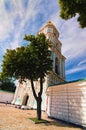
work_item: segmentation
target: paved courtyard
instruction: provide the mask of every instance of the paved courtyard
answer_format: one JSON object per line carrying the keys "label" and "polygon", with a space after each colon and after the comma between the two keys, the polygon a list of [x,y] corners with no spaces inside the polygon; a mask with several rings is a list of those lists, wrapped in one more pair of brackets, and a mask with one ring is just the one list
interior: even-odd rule
{"label": "paved courtyard", "polygon": [[27,118],[32,117],[36,117],[36,111],[34,110],[21,110],[17,108],[16,108],[13,106],[2,104],[0,104],[0,130],[82,130],[82,128],[80,128],[80,127],[69,124],[59,121],[52,120],[48,118],[45,112],[42,112],[42,118],[47,120],[50,122],[48,123],[38,124],[34,124]]}

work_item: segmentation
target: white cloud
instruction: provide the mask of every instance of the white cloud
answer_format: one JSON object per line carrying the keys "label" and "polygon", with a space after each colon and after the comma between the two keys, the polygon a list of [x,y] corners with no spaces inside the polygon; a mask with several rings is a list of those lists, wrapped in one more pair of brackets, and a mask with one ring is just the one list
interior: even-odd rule
{"label": "white cloud", "polygon": [[[10,1],[12,0],[7,1],[11,3],[8,3],[12,6],[12,10],[10,12],[6,10],[8,9],[5,8],[5,1],[1,0],[0,3],[0,41],[2,42],[4,38],[4,40],[7,43],[5,43],[5,47],[4,44],[4,43],[3,41],[3,45],[1,42],[0,45],[1,45],[3,49],[10,48],[12,49],[17,47],[19,46],[19,42],[22,41],[19,39],[23,39],[21,37],[22,33],[26,32],[25,31],[25,26],[26,22],[30,23],[28,22],[32,19],[35,19],[33,18],[37,16],[34,15],[36,15],[38,10],[36,11],[35,9],[37,5],[39,2],[39,0],[34,0],[36,1],[29,0],[28,5],[26,10],[24,10],[23,4],[21,0],[17,1],[18,0],[14,0]],[[20,18],[19,24],[17,18]],[[8,40],[6,41],[5,40],[5,39]],[[29,28],[28,29],[29,31]]]}
{"label": "white cloud", "polygon": [[81,61],[80,61],[78,65],[79,66],[81,66],[85,64],[86,66],[86,59],[85,59]]}
{"label": "white cloud", "polygon": [[4,1],[2,0],[0,2],[0,40],[2,37],[2,39],[7,37],[9,32],[11,32],[9,31],[13,29],[12,21],[9,17],[9,15],[6,11],[4,4]]}
{"label": "white cloud", "polygon": [[86,34],[86,29],[80,29],[77,24],[79,23],[76,22],[76,18],[74,18],[72,19],[67,21],[64,25],[61,31],[62,31],[62,35],[61,40],[63,44],[63,53],[66,55],[67,59],[71,59],[70,60],[77,57],[78,58],[84,55],[85,55],[86,50],[85,45],[86,47],[86,39],[85,32]]}
{"label": "white cloud", "polygon": [[81,66],[77,67],[77,66],[71,69],[68,69],[66,72],[67,75],[71,74],[85,70],[86,70],[86,64],[85,66]]}
{"label": "white cloud", "polygon": [[86,72],[86,59],[82,60],[80,58],[80,62],[77,63],[79,64],[75,64],[66,71],[67,76],[68,75],[72,74],[83,71]]}

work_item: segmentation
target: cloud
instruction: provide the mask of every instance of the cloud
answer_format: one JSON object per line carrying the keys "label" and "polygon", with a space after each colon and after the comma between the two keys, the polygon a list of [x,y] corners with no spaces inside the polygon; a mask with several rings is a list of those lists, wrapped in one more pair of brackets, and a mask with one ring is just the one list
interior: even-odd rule
{"label": "cloud", "polygon": [[86,73],[86,59],[82,60],[80,58],[80,60],[76,65],[76,63],[72,66],[67,69],[66,73],[67,75],[71,75],[78,72],[84,71],[85,75]]}
{"label": "cloud", "polygon": [[77,66],[73,68],[66,71],[66,73],[67,75],[75,73],[80,72],[84,70],[86,70],[86,65],[84,66],[78,66],[77,68]]}
{"label": "cloud", "polygon": [[[12,21],[9,17],[8,12],[7,13],[4,5],[4,1],[2,0],[0,2],[0,40],[6,38],[9,34],[7,33],[11,32],[9,31],[13,29]],[[9,28],[10,26],[10,30]]]}
{"label": "cloud", "polygon": [[65,55],[66,53],[67,57],[69,54],[69,58],[73,58],[80,55],[85,51],[86,51],[85,44],[86,46],[86,39],[85,35],[86,29],[82,29],[78,28],[77,24],[76,23],[78,22],[74,21],[77,19],[75,18],[72,19],[65,23],[62,30],[61,29],[62,33],[62,37],[61,40],[63,43],[63,51]]}
{"label": "cloud", "polygon": [[[51,9],[51,4],[53,8],[55,4],[56,3],[50,4],[49,5],[46,3],[49,3],[49,0],[48,0],[44,2],[42,0],[38,1],[40,0],[31,1],[33,0],[28,0],[28,2],[25,0],[26,1],[18,0],[20,1],[14,0],[4,0],[6,1],[1,0],[0,3],[0,17],[1,15],[0,22],[0,44],[3,49],[4,50],[8,48],[13,49],[19,46],[21,45],[19,44],[23,41],[23,37],[25,33],[32,34],[36,34],[38,30],[43,25],[41,24],[46,22],[44,21],[48,21],[49,18],[51,13],[50,13],[51,11],[53,16],[54,12]],[[3,45],[6,44],[5,46]],[[1,44],[2,43],[4,44]]]}
{"label": "cloud", "polygon": [[[34,0],[36,1],[29,0],[27,3],[27,7],[25,8],[26,5],[24,5],[22,0],[16,1],[18,0],[1,0],[0,3],[0,60],[2,60],[2,58],[6,51],[6,49],[13,49],[22,45],[23,39],[24,34],[26,33],[26,29],[28,30],[32,29],[32,27],[34,32],[34,29],[37,31],[33,26],[33,24],[29,21],[31,21],[35,18],[37,13],[38,13],[38,9],[37,11],[35,10],[36,6],[40,3],[39,0]],[[26,23],[28,23],[27,26],[26,25]],[[28,27],[29,25],[29,28],[26,27]],[[0,64],[2,63],[1,61]],[[30,35],[30,32],[29,33]]]}
{"label": "cloud", "polygon": [[[6,5],[7,1],[4,1],[2,0],[0,2],[0,18],[1,16],[0,21],[0,44],[2,41],[4,46],[4,43],[7,39],[6,45],[7,43],[8,48],[12,46],[13,49],[15,45],[15,48],[19,46],[19,42],[22,41],[19,39],[23,39],[21,37],[22,33],[26,32],[25,31],[25,25],[27,21],[29,25],[29,21],[33,19],[35,19],[33,18],[37,16],[35,16],[37,12],[36,10],[35,12],[36,5],[40,2],[37,0],[33,1],[29,0],[28,5],[26,11],[23,6],[23,2],[20,0],[19,1],[13,0],[12,1],[10,0],[7,2],[9,2],[8,5],[9,3],[9,8],[8,7],[7,3]],[[11,5],[12,9],[11,7],[10,11],[7,10],[9,9]],[[9,41],[9,46],[8,44]],[[4,38],[4,42],[3,40]],[[28,29],[29,31],[29,28]]]}
{"label": "cloud", "polygon": [[86,65],[86,59],[85,59],[81,61],[78,65],[79,66]]}

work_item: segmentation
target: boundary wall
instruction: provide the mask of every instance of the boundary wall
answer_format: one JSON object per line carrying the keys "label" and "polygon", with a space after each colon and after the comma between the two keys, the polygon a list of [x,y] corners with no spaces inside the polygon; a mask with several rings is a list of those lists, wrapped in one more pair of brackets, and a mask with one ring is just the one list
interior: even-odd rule
{"label": "boundary wall", "polygon": [[0,102],[3,103],[11,103],[14,97],[14,93],[3,91],[0,90]]}

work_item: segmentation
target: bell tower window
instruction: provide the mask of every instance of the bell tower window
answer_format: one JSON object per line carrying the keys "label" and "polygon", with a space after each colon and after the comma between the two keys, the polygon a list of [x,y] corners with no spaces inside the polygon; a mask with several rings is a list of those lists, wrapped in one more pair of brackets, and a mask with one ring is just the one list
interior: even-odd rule
{"label": "bell tower window", "polygon": [[55,72],[58,76],[60,74],[59,69],[59,62],[57,56],[55,59]]}

